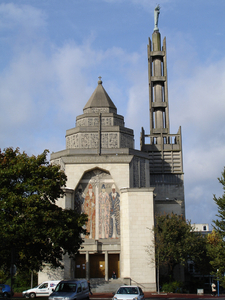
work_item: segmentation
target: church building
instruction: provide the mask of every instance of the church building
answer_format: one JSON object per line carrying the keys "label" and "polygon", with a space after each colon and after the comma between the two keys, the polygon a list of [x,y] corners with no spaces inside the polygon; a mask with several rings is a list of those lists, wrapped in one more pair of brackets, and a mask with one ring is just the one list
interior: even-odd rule
{"label": "church building", "polygon": [[156,291],[156,275],[154,259],[154,246],[152,254],[146,251],[146,247],[153,244],[153,234],[151,230],[154,225],[154,215],[160,213],[173,213],[185,215],[182,152],[181,127],[176,134],[171,134],[169,124],[169,106],[168,99],[166,42],[165,38],[161,47],[161,37],[158,27],[157,14],[155,20],[155,28],[148,46],[149,105],[150,133],[146,134],[144,129],[141,130],[140,145],[140,150],[134,149],[134,134],[132,129],[125,127],[124,116],[117,114],[117,108],[104,88],[100,77],[96,88],[88,101],[84,103],[83,114],[76,117],[76,126],[66,131],[66,149],[51,154],[51,163],[60,165],[68,177],[65,196],[57,202],[65,209],[72,209],[88,215],[88,221],[85,227],[90,234],[84,237],[84,241],[75,262],[65,256],[64,262],[65,268],[56,274],[53,270],[45,270],[40,275],[39,281],[50,279],[61,279],[84,278],[104,278],[107,282],[114,271],[124,283],[140,284],[144,291]]}

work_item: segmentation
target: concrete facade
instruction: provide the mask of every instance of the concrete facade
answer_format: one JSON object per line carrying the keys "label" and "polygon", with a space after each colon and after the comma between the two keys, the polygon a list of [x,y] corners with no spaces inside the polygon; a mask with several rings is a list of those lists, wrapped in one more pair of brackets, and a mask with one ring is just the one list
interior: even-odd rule
{"label": "concrete facade", "polygon": [[152,229],[154,225],[154,200],[150,201],[149,197],[153,194],[154,188],[142,189],[125,189],[121,190],[122,195],[121,198],[121,214],[120,216],[122,221],[121,226],[121,278],[130,278],[135,282],[141,283],[145,290],[155,291],[155,267],[154,263],[148,263],[151,259],[146,251],[146,246],[152,244],[154,237],[152,233],[149,229]]}
{"label": "concrete facade", "polygon": [[118,278],[125,278],[140,284],[147,290],[155,291],[155,267],[153,263],[146,268],[146,263],[149,259],[149,255],[146,251],[147,244],[152,243],[153,237],[150,230],[154,224],[154,187],[150,187],[149,155],[134,148],[134,141],[133,130],[125,127],[124,118],[117,114],[117,109],[103,87],[100,79],[97,88],[83,109],[83,115],[76,117],[76,127],[68,130],[66,134],[66,150],[51,154],[51,163],[60,165],[67,175],[66,196],[59,200],[59,205],[66,209],[74,209],[89,215],[87,229],[90,234],[84,237],[84,242],[75,262],[71,261],[68,257],[64,257],[64,270],[63,279],[78,277],[92,278],[102,277],[107,281],[111,276],[112,267],[116,268]]}
{"label": "concrete facade", "polygon": [[[125,281],[141,285],[144,291],[156,291],[156,279],[154,257],[154,246],[152,253],[146,252],[146,247],[153,244],[154,237],[152,231],[156,213],[173,213],[185,215],[182,156],[181,129],[179,128],[178,133],[171,135],[169,129],[169,121],[166,60],[166,43],[164,38],[162,50],[160,33],[157,31],[152,34],[153,47],[149,38],[148,52],[149,72],[150,135],[146,135],[142,128],[140,151],[134,149],[134,137],[132,129],[126,128],[123,116],[117,114],[117,109],[104,88],[100,77],[97,87],[83,109],[83,114],[76,118],[76,126],[66,131],[66,149],[55,153],[51,153],[51,163],[60,165],[65,172],[68,178],[65,197],[59,200],[58,204],[65,209],[73,209],[81,213],[85,213],[89,216],[86,228],[90,235],[84,236],[84,242],[74,262],[65,255],[63,272],[53,273],[47,268],[40,275],[39,280],[54,278],[68,279],[75,278],[103,278],[107,281],[111,277],[112,271],[116,271],[117,276]],[[145,144],[145,138],[150,138],[150,144]]]}

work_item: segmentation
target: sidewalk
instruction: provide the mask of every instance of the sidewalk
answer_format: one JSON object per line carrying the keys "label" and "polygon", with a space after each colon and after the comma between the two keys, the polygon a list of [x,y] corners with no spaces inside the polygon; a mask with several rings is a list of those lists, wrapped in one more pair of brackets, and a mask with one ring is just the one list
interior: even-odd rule
{"label": "sidewalk", "polygon": [[[225,298],[225,294],[221,294],[218,298],[218,296],[214,297],[209,294],[200,295],[194,294],[187,294],[169,293],[161,293],[159,294],[155,292],[154,293],[150,292],[145,292],[144,294],[146,299],[149,298],[182,298],[186,299],[191,298],[201,299],[220,298]],[[95,293],[92,295],[90,295],[90,299],[111,299],[113,298],[113,294],[111,293]],[[14,298],[22,298],[22,293],[15,293],[13,297]],[[36,298],[39,299],[43,299],[40,297]]]}
{"label": "sidewalk", "polygon": [[[159,294],[155,292],[154,293],[150,292],[144,292],[145,298],[182,298],[186,299],[191,298],[201,299],[218,298],[225,298],[225,295],[223,294],[218,297],[218,296],[215,297],[210,294],[196,295],[198,294],[187,294],[169,293],[161,293]],[[90,299],[99,299],[97,298],[106,299],[111,299],[113,298],[113,294],[111,293],[95,293],[92,295],[90,295]]]}

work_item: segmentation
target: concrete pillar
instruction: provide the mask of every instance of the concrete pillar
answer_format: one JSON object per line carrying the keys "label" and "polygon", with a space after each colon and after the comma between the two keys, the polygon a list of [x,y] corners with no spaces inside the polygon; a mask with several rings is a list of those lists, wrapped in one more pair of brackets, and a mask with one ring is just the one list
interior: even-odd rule
{"label": "concrete pillar", "polygon": [[108,251],[105,251],[105,281],[108,281],[109,280],[108,275],[108,266],[109,268],[108,263]]}
{"label": "concrete pillar", "polygon": [[95,205],[96,209],[95,214],[96,212],[95,227],[95,240],[98,240],[99,238],[99,191],[101,190],[99,184],[100,186],[100,182],[98,177],[96,184],[95,191],[96,199],[96,203]]}
{"label": "concrete pillar", "polygon": [[66,188],[64,189],[65,193],[65,204],[63,205],[66,205],[62,208],[69,209],[74,209],[74,190],[69,188]]}
{"label": "concrete pillar", "polygon": [[86,251],[86,279],[89,280],[90,278],[90,266],[89,257],[89,253],[90,252]]}
{"label": "concrete pillar", "polygon": [[[120,210],[120,217],[122,221],[121,232],[121,249],[120,262],[121,278],[131,278],[133,282],[138,282],[140,285],[145,287],[145,291],[156,291],[156,282],[154,256],[154,252],[150,253],[146,253],[146,246],[154,246],[153,243],[154,234],[147,228],[153,228],[154,224],[154,201],[153,196],[154,188],[135,188],[127,189],[126,188],[119,190],[121,191]],[[148,267],[148,261],[151,262]]]}
{"label": "concrete pillar", "polygon": [[74,276],[72,273],[73,272],[72,265],[72,261],[66,253],[64,256],[64,274],[63,278],[64,280],[68,280],[75,277]]}
{"label": "concrete pillar", "polygon": [[[154,123],[156,129],[161,129],[165,128],[165,122],[164,117],[165,119],[164,112],[164,108],[160,106],[164,100],[163,93],[164,95],[163,86],[161,82],[158,82],[154,84],[154,89],[153,87],[154,93],[154,102],[159,104],[157,105],[159,105],[158,109],[155,109],[154,118]],[[155,56],[153,62],[153,75],[155,78],[159,78],[163,76],[163,68],[162,57],[160,56]],[[153,51],[161,51],[161,36],[159,32],[154,32],[152,35],[153,47]],[[160,144],[162,143],[161,137],[157,137],[157,143]]]}

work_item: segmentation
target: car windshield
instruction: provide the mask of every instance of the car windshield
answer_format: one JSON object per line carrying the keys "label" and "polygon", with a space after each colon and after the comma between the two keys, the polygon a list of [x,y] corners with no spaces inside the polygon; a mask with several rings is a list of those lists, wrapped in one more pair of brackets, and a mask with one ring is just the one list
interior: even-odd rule
{"label": "car windshield", "polygon": [[136,287],[121,287],[117,292],[117,294],[138,294],[138,288]]}
{"label": "car windshield", "polygon": [[65,283],[61,282],[63,283],[59,283],[56,288],[55,291],[58,292],[74,292],[76,291],[76,287],[77,287],[76,283]]}

